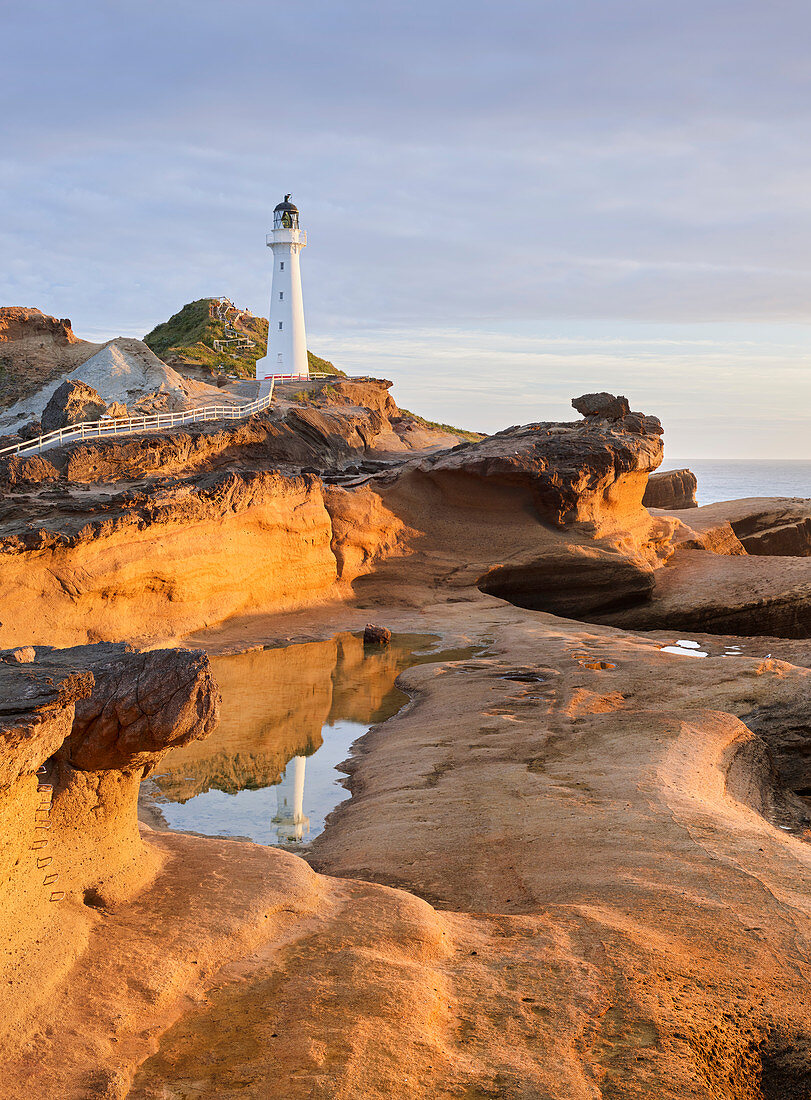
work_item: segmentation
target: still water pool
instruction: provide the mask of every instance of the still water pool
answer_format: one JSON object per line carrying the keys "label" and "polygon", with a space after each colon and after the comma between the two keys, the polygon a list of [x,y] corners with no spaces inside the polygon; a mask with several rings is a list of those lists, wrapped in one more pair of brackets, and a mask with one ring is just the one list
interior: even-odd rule
{"label": "still water pool", "polygon": [[393,683],[403,669],[422,663],[464,659],[482,651],[480,646],[444,650],[436,635],[396,634],[387,648],[365,646],[361,637],[345,632],[328,640],[211,659],[214,673],[222,693],[221,723],[210,737],[169,752],[146,785],[151,803],[169,829],[215,836],[246,837],[265,845],[307,844],[323,831],[327,815],[342,801],[350,796],[336,767],[349,756],[352,743],[368,731],[370,726],[392,716],[409,700]]}

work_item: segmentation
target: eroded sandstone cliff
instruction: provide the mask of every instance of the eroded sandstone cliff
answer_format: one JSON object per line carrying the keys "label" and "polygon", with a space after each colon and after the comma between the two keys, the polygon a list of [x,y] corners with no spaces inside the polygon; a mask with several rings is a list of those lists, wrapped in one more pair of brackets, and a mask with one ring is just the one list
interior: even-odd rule
{"label": "eroded sandstone cliff", "polygon": [[0,727],[0,816],[3,840],[0,850],[0,911],[3,915],[0,971],[7,1042],[15,1027],[24,1029],[85,947],[89,924],[82,910],[121,902],[143,887],[156,873],[161,856],[140,841],[136,809],[140,780],[171,747],[205,735],[216,725],[219,696],[205,654],[175,650],[141,653],[122,643],[63,650],[31,647],[0,653],[0,679],[4,701]]}
{"label": "eroded sandstone cliff", "polygon": [[[476,587],[527,606],[566,613],[626,606],[648,597],[656,569],[669,557],[673,520],[652,517],[641,505],[648,474],[661,462],[661,427],[656,419],[632,413],[623,419],[533,425],[411,459],[402,440],[399,461],[391,452],[401,426],[386,384],[344,383],[329,395],[331,407],[291,408],[230,429],[139,438],[108,444],[78,445],[43,459],[10,460],[0,537],[8,613],[0,627],[0,639],[12,644],[49,641],[60,645],[124,637],[140,640],[175,637],[238,613],[265,612],[351,597],[361,579],[371,574],[395,598],[410,601],[409,589]],[[133,479],[148,468],[169,471],[175,462],[187,476],[121,482],[122,469]],[[41,487],[20,484],[25,462],[31,477],[41,478],[45,462],[55,471]],[[363,464],[382,450],[390,462],[363,470]]]}
{"label": "eroded sandstone cliff", "polygon": [[3,369],[0,379],[0,407],[8,406],[34,392],[46,382],[86,361],[100,349],[101,345],[82,340],[75,336],[69,319],[59,319],[42,313],[39,309],[28,307],[0,307],[0,365]]}

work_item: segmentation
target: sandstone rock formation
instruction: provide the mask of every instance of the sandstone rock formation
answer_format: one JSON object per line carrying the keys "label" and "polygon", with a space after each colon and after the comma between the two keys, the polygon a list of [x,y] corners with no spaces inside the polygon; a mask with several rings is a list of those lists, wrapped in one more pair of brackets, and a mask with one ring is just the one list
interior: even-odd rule
{"label": "sandstone rock formation", "polygon": [[41,422],[43,434],[84,421],[97,421],[106,411],[106,404],[92,387],[77,379],[64,382],[56,389],[42,412]]}
{"label": "sandstone rock formation", "polygon": [[811,499],[784,499],[754,498],[708,506],[701,510],[703,526],[719,522],[728,523],[748,555],[756,556],[805,557],[811,555]]}
{"label": "sandstone rock formation", "polygon": [[680,629],[793,638],[807,638],[811,625],[811,501],[756,499],[719,503],[670,515],[679,523],[672,540],[678,551],[656,576],[649,603],[644,606],[598,614],[599,621],[642,629],[669,627]]}
{"label": "sandstone rock formation", "polygon": [[[65,481],[86,484],[136,480],[146,477],[198,473],[214,469],[279,470],[336,473],[353,467],[356,474],[373,472],[380,466],[369,466],[367,460],[389,460],[413,451],[433,450],[458,444],[459,438],[445,431],[429,429],[400,412],[388,393],[391,382],[375,380],[320,387],[304,406],[280,398],[273,409],[245,420],[202,422],[163,432],[86,441],[47,452],[47,460]],[[0,458],[0,483],[19,485],[25,481],[24,458]],[[148,396],[134,404],[133,414],[167,411],[168,399],[166,393]],[[35,469],[33,481],[41,480]]]}
{"label": "sandstone rock formation", "polygon": [[689,469],[681,469],[654,473],[650,476],[643,500],[643,505],[648,508],[665,509],[669,511],[697,507],[696,497],[697,479]]}
{"label": "sandstone rock formation", "polygon": [[[481,588],[525,606],[567,614],[626,606],[650,595],[654,571],[668,558],[675,521],[652,517],[640,506],[648,475],[662,460],[661,426],[656,419],[631,413],[623,420],[533,425],[367,472],[343,474],[342,469],[380,440],[388,451],[397,437],[388,413],[342,404],[331,408],[291,408],[228,430],[150,436],[48,452],[48,466],[31,468],[31,476],[47,486],[58,462],[66,482],[113,481],[125,465],[132,470],[226,464],[231,471],[72,496],[63,516],[54,523],[52,497],[9,498],[0,535],[10,611],[0,631],[9,644],[50,641],[65,644],[127,635],[142,640],[173,636],[251,609],[272,610],[349,597],[361,578],[371,574],[406,599],[409,584]],[[23,459],[6,461],[7,483],[19,485],[28,472]],[[388,384],[363,384],[386,410]],[[310,461],[330,475],[298,473]],[[359,401],[348,382],[338,398]],[[37,615],[23,615],[22,607],[37,608]],[[43,568],[29,569],[32,554]]]}
{"label": "sandstone rock formation", "polygon": [[[600,398],[583,422],[529,425],[431,453],[410,453],[386,386],[352,382],[235,428],[176,433],[6,463],[0,512],[4,586],[0,662],[8,768],[1,791],[6,901],[8,999],[0,1040],[0,1094],[12,1100],[41,1096],[149,1100],[188,1095],[266,1099],[269,1087],[292,1100],[307,1098],[668,1097],[674,1100],[771,1100],[808,1095],[811,1031],[808,1002],[811,746],[811,642],[758,637],[765,630],[811,634],[811,558],[752,555],[746,549],[804,546],[808,502],[752,502],[650,516],[641,501],[663,454],[659,421]],[[401,667],[396,646],[364,647],[361,634],[369,618],[397,631],[436,631],[461,650],[457,659],[407,670],[398,681],[412,702],[393,718],[380,697],[379,720],[342,766],[353,796],[332,814],[307,863],[289,853],[237,842],[133,830],[136,786],[169,744],[181,746],[175,763],[153,780],[168,796],[276,779],[288,753],[315,748],[325,716],[348,717],[361,690],[388,691]],[[223,742],[193,740],[213,722],[218,700],[203,656],[92,645],[64,652],[39,645],[131,636],[158,643],[199,630],[209,646],[255,648],[229,667],[247,701],[249,727],[232,712]],[[33,769],[48,760],[54,854],[68,892],[57,921],[29,846],[41,804]],[[308,670],[296,640],[317,639],[319,668]],[[675,648],[674,627],[710,630]],[[586,625],[561,616],[603,618],[615,625]],[[367,661],[379,662],[374,680],[360,681]]]}
{"label": "sandstone rock formation", "polygon": [[586,417],[594,417],[612,420],[620,420],[630,412],[630,405],[627,398],[622,396],[616,397],[610,393],[604,392],[588,394],[572,400],[572,407]]}
{"label": "sandstone rock formation", "polygon": [[[59,319],[44,314],[38,309],[26,307],[0,307],[0,364],[3,368],[0,384],[0,406],[8,406],[37,392],[46,382],[74,369],[97,352],[101,345],[81,340],[74,335],[69,319]],[[45,403],[32,413],[38,417]]]}
{"label": "sandstone rock formation", "polygon": [[[791,760],[792,729],[808,722],[809,647],[802,667],[746,655],[692,660],[661,652],[655,640],[532,614],[480,595],[465,603],[434,608],[431,615],[445,636],[489,638],[489,651],[475,658],[409,670],[401,681],[416,703],[366,737],[347,767],[353,795],[335,815],[310,857],[318,873],[287,852],[190,836],[146,834],[162,861],[152,889],[102,910],[86,907],[89,943],[57,997],[43,1003],[36,1026],[6,1049],[0,1084],[10,1100],[32,1095],[117,1095],[146,1100],[194,1089],[203,1095],[266,1098],[268,1083],[292,1100],[331,1095],[395,1097],[635,1095],[714,1100],[802,1095],[811,1041],[806,989],[809,936],[803,912],[809,860],[807,807],[785,788],[790,769],[771,761],[772,752]],[[742,724],[754,702],[782,716],[782,729],[764,718],[761,737]],[[419,612],[398,612],[389,620],[398,631],[422,621]],[[808,764],[795,768],[794,782],[806,782]]]}
{"label": "sandstone rock formation", "polygon": [[199,652],[157,651],[143,654],[121,643],[58,651],[47,647],[4,653],[0,662],[0,679],[4,701],[0,729],[0,816],[4,841],[0,849],[0,895],[3,935],[0,957],[6,1028],[26,1028],[86,943],[87,921],[81,915],[82,908],[119,903],[152,878],[160,861],[155,851],[145,848],[137,832],[135,810],[141,778],[170,747],[206,735],[217,722],[219,695],[212,680],[208,658]]}
{"label": "sandstone rock formation", "polygon": [[43,314],[39,309],[27,307],[0,307],[0,343],[18,343],[37,340],[44,344],[50,343],[58,347],[83,343],[73,334],[70,318],[59,319]]}

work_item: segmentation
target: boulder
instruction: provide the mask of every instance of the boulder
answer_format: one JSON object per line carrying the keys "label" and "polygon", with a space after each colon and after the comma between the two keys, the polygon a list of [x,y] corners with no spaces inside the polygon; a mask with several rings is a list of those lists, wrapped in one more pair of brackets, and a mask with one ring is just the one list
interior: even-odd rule
{"label": "boulder", "polygon": [[364,630],[363,642],[367,645],[374,645],[387,646],[390,644],[392,635],[390,630],[379,625],[367,624]]}
{"label": "boulder", "polygon": [[168,392],[162,389],[157,389],[138,398],[133,405],[133,409],[134,415],[148,415],[170,411],[170,396]]}
{"label": "boulder", "polygon": [[0,458],[0,477],[9,487],[24,484],[35,484],[58,480],[59,472],[49,461],[40,454],[26,455],[11,454]]}
{"label": "boulder", "polygon": [[615,396],[606,392],[596,393],[586,394],[572,400],[571,404],[575,410],[585,417],[597,417],[612,420],[620,420],[630,412],[629,400],[623,396]]}
{"label": "boulder", "polygon": [[105,415],[110,418],[117,419],[127,418],[129,415],[127,407],[123,402],[113,401],[107,407]]}
{"label": "boulder", "polygon": [[42,423],[38,420],[33,420],[21,427],[17,433],[22,440],[31,440],[43,434]]}
{"label": "boulder", "polygon": [[651,508],[674,509],[696,508],[697,478],[689,469],[681,469],[650,474],[642,505]]}
{"label": "boulder", "polygon": [[0,654],[0,659],[5,663],[30,663],[36,660],[36,649],[32,646],[25,646]]}
{"label": "boulder", "polygon": [[95,390],[85,383],[75,380],[68,380],[57,388],[42,414],[42,431],[46,433],[78,423],[98,420],[106,411],[106,404]]}

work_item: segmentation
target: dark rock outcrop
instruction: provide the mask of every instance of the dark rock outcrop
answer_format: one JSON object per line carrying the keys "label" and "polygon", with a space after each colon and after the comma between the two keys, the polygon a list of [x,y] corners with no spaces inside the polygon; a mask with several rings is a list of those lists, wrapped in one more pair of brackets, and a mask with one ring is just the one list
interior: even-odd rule
{"label": "dark rock outcrop", "polygon": [[59,479],[59,472],[48,459],[39,454],[34,454],[29,456],[12,454],[1,460],[4,471],[4,478],[8,487],[39,484],[45,482],[55,481]]}
{"label": "dark rock outcrop", "polygon": [[21,439],[26,441],[36,438],[43,433],[42,425],[39,420],[33,420],[19,429],[17,433]]}
{"label": "dark rock outcrop", "polygon": [[56,390],[43,411],[41,419],[43,434],[81,422],[98,420],[106,411],[106,403],[92,386],[78,380],[70,380],[62,383]]}
{"label": "dark rock outcrop", "polygon": [[617,396],[604,392],[587,394],[571,400],[572,407],[586,417],[594,417],[612,420],[620,420],[630,412],[630,405],[628,399],[623,396]]}
{"label": "dark rock outcrop", "polygon": [[696,497],[697,479],[689,469],[671,470],[650,474],[643,501],[645,507],[676,510],[697,507]]}

